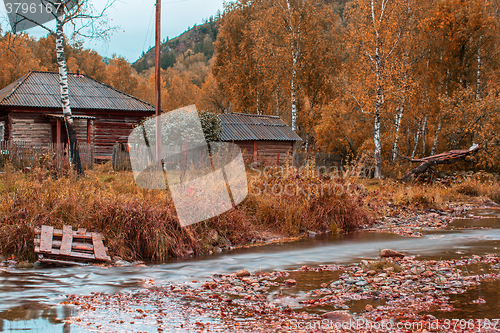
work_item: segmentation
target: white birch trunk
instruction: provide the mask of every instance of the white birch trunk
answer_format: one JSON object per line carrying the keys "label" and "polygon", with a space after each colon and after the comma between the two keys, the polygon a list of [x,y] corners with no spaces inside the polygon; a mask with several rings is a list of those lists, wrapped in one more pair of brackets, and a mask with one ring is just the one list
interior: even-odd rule
{"label": "white birch trunk", "polygon": [[276,88],[276,116],[280,116],[280,95],[279,90],[280,89]]}
{"label": "white birch trunk", "polygon": [[[393,148],[392,153],[392,160],[395,161],[397,157],[398,151],[399,135],[401,123],[402,118],[404,109],[404,104],[398,108],[396,115],[395,124],[395,136]],[[403,99],[404,101],[404,96]]]}
{"label": "white birch trunk", "polygon": [[438,140],[442,125],[442,121],[440,120],[438,124],[434,138],[434,140],[430,155],[432,156],[436,154],[438,142]]}
{"label": "white birch trunk", "polygon": [[477,53],[477,73],[476,92],[476,100],[479,100],[481,96],[481,64],[482,66],[481,57],[481,45],[482,35],[479,39],[479,45]]}
{"label": "white birch trunk", "polygon": [[422,127],[422,156],[425,156],[426,144],[427,126],[428,116],[426,115],[424,119],[424,121]]}
{"label": "white birch trunk", "polygon": [[374,154],[375,164],[374,177],[379,179],[382,178],[381,144],[380,132],[381,126],[381,114],[382,108],[384,101],[384,95],[383,86],[381,80],[381,73],[379,52],[378,45],[376,48],[375,62],[376,68],[376,80],[377,84],[376,97],[374,117]]}
{"label": "white birch trunk", "polygon": [[418,146],[419,138],[420,140],[422,120],[420,119],[418,124],[417,131],[415,136],[414,145],[411,156],[412,160],[413,159],[416,153],[416,151]]}
{"label": "white birch trunk", "polygon": [[70,161],[80,175],[83,173],[79,155],[76,132],[74,128],[74,123],[70,104],[68,82],[68,77],[66,60],[64,50],[64,35],[63,31],[64,21],[64,7],[61,0],[60,0],[55,3],[60,4],[56,19],[57,24],[56,31],[56,50],[59,73],[59,79],[61,95],[61,101],[70,149]]}
{"label": "white birch trunk", "polygon": [[261,92],[257,91],[257,115],[261,115],[262,113],[262,111],[260,109],[260,93]]}
{"label": "white birch trunk", "polygon": [[297,82],[296,82],[298,70],[298,65],[300,54],[300,43],[298,39],[300,38],[300,21],[299,23],[299,27],[295,28],[292,23],[293,19],[292,14],[292,9],[289,0],[287,0],[287,5],[288,11],[290,15],[290,26],[289,28],[292,34],[290,44],[290,49],[292,57],[292,72],[290,85],[291,93],[291,127],[293,131],[297,131],[297,108],[298,110],[297,101]]}

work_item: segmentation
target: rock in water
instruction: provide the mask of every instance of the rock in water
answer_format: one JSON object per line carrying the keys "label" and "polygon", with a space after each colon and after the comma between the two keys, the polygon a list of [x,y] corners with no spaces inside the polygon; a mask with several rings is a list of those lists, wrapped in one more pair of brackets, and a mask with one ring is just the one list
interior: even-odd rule
{"label": "rock in water", "polygon": [[349,313],[348,311],[344,311],[340,310],[338,311],[334,311],[328,312],[320,316],[323,317],[321,318],[327,319],[333,322],[348,322],[352,320],[353,320],[353,318]]}
{"label": "rock in water", "polygon": [[371,304],[367,304],[365,308],[366,311],[369,312],[370,312],[374,309],[372,305]]}
{"label": "rock in water", "polygon": [[384,249],[383,251],[382,249],[380,256],[384,258],[394,257],[401,258],[405,257],[405,255],[396,251],[389,249]]}
{"label": "rock in water", "polygon": [[245,269],[241,270],[239,270],[236,274],[237,277],[244,277],[249,276],[251,275],[249,271]]}

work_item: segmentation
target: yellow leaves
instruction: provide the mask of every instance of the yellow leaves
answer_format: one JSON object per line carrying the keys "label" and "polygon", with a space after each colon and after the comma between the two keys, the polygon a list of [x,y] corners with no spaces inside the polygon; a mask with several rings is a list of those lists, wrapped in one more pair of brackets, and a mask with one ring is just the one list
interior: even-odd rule
{"label": "yellow leaves", "polygon": [[31,46],[34,40],[25,34],[13,35],[9,33],[0,38],[0,88],[4,87],[16,80],[30,71],[39,69],[39,62],[33,55],[31,51]]}

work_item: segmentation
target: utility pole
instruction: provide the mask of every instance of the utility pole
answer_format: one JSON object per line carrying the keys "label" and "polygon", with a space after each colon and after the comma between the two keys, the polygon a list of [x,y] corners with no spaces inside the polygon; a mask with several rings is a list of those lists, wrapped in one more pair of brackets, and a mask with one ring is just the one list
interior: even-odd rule
{"label": "utility pole", "polygon": [[160,50],[161,46],[161,0],[157,0],[156,5],[156,32],[155,55],[155,82],[156,104],[155,112],[156,118],[156,154],[159,170],[163,170],[162,159],[162,146],[161,123],[161,76],[160,78],[161,70],[160,64],[161,58],[161,54]]}

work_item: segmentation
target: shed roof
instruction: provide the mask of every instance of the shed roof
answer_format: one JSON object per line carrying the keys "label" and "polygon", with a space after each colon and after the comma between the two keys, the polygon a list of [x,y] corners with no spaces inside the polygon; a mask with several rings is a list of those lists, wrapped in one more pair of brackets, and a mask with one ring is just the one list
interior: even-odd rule
{"label": "shed roof", "polygon": [[[71,107],[76,109],[119,110],[124,111],[154,111],[154,106],[137,98],[127,94],[82,74],[68,74],[68,82]],[[11,84],[0,91],[0,106],[14,106],[40,108],[61,108],[59,74],[51,72],[32,71]]]}
{"label": "shed roof", "polygon": [[279,116],[257,115],[238,113],[227,113],[218,115],[223,126],[221,137],[221,141],[245,141],[249,140],[254,141],[264,140],[271,141],[300,141],[302,140]]}

